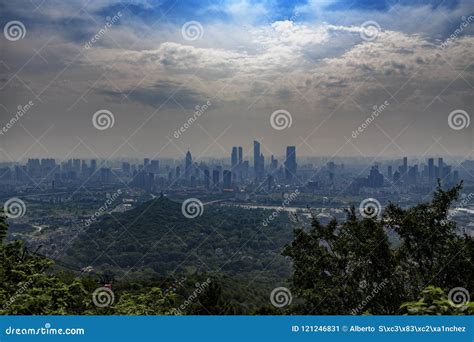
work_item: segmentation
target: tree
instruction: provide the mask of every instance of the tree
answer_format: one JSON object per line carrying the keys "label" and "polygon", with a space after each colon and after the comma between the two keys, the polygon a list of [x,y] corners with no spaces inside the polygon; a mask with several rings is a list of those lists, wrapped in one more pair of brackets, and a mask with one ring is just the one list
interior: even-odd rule
{"label": "tree", "polygon": [[402,313],[417,315],[463,315],[474,312],[474,303],[466,303],[466,305],[453,305],[452,302],[441,288],[432,286],[429,286],[421,292],[421,297],[416,301],[404,303],[401,307]]}
{"label": "tree", "polygon": [[32,314],[60,314],[72,313],[69,308],[84,308],[87,304],[87,293],[77,279],[67,284],[56,276],[46,273],[54,263],[43,257],[26,253],[23,244],[19,241],[5,243],[8,226],[4,216],[0,214],[0,301],[3,305],[0,309],[1,314],[27,315]]}
{"label": "tree", "polygon": [[170,309],[177,305],[176,304],[175,296],[173,292],[164,293],[159,287],[153,287],[148,291],[135,294],[130,292],[122,294],[119,301],[113,309],[119,312],[116,313],[123,315],[161,315],[170,314]]}
{"label": "tree", "polygon": [[[317,219],[313,218],[309,232],[301,227],[295,230],[294,239],[284,250],[282,254],[293,259],[293,271],[291,279],[292,292],[303,301],[303,305],[295,305],[295,310],[300,313],[339,314],[358,314],[362,313],[381,314],[396,314],[403,302],[415,300],[422,289],[430,284],[435,284],[446,290],[459,286],[467,288],[469,284],[473,285],[472,259],[474,252],[472,239],[466,235],[459,235],[456,231],[456,223],[449,220],[448,210],[452,202],[458,198],[461,184],[445,192],[439,185],[430,203],[423,203],[408,209],[403,209],[393,203],[388,206],[381,218],[358,218],[353,207],[348,211],[346,220],[340,224],[335,219],[326,225],[321,225]],[[397,235],[401,242],[400,247],[391,246],[388,238],[389,232]]]}

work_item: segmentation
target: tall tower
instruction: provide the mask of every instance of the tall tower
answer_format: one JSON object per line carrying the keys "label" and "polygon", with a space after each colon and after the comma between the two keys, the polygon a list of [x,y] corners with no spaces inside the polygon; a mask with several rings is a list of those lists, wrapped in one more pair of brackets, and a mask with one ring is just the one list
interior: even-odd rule
{"label": "tall tower", "polygon": [[256,176],[258,174],[260,157],[260,144],[258,141],[254,141],[254,171]]}
{"label": "tall tower", "polygon": [[243,162],[243,149],[240,145],[238,148],[238,163],[240,166]]}
{"label": "tall tower", "polygon": [[233,147],[232,149],[231,158],[231,167],[235,172],[235,167],[237,166],[238,162],[238,152],[237,147]]}
{"label": "tall tower", "polygon": [[296,175],[297,166],[296,159],[296,147],[294,146],[287,146],[286,154],[285,169],[285,178],[287,182],[288,183],[292,183],[295,175]]}
{"label": "tall tower", "polygon": [[185,161],[185,176],[186,180],[189,180],[191,176],[192,168],[192,156],[189,150],[188,151],[186,154]]}
{"label": "tall tower", "polygon": [[264,157],[260,150],[260,144],[258,141],[254,141],[254,169],[255,177],[258,181],[262,181],[263,180],[264,172]]}
{"label": "tall tower", "polygon": [[428,174],[429,182],[432,183],[435,181],[434,161],[434,159],[433,158],[429,158],[428,161]]}

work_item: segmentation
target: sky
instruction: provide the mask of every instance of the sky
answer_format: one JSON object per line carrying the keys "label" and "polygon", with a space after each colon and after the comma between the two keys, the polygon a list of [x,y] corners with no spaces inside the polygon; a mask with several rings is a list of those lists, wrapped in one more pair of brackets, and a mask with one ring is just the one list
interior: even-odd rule
{"label": "sky", "polygon": [[254,138],[261,142],[263,155],[283,155],[287,145],[296,145],[298,155],[341,157],[345,156],[381,158],[407,156],[451,155],[474,159],[473,89],[474,85],[474,3],[470,0],[447,1],[435,0],[377,0],[238,1],[82,0],[0,0],[0,124],[0,161],[17,161],[35,157],[116,159],[124,157],[145,158],[183,157],[188,149],[198,158],[230,156],[231,146],[243,146],[245,155],[250,157]]}

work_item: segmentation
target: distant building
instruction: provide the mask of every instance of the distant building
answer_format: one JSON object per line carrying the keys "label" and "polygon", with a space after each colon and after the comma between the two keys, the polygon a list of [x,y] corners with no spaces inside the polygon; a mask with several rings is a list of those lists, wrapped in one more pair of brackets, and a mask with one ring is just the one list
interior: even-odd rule
{"label": "distant building", "polygon": [[296,175],[297,168],[296,157],[296,147],[294,146],[287,146],[286,152],[285,169],[285,179],[288,184],[294,183],[293,182]]}
{"label": "distant building", "polygon": [[223,173],[223,189],[227,189],[226,190],[232,189],[232,171],[228,170],[224,170]]}
{"label": "distant building", "polygon": [[190,180],[192,169],[192,156],[189,150],[188,151],[186,154],[185,161],[185,178],[186,180]]}
{"label": "distant building", "polygon": [[214,191],[219,189],[220,177],[220,171],[218,170],[213,170],[212,177],[212,181]]}

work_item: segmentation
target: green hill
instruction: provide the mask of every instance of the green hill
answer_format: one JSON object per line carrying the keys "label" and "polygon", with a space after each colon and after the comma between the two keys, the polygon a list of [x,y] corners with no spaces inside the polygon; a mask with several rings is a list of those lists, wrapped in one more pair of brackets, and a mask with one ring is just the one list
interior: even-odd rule
{"label": "green hill", "polygon": [[290,263],[280,254],[285,244],[291,241],[293,230],[287,214],[282,212],[271,224],[265,227],[262,223],[273,211],[258,209],[246,209],[226,206],[206,205],[202,215],[193,219],[186,218],[181,211],[181,203],[174,202],[166,198],[158,198],[125,213],[108,215],[90,226],[85,233],[79,236],[70,247],[64,260],[83,267],[90,266],[97,270],[108,271],[112,270],[129,275],[140,276],[140,272],[153,273],[163,277],[199,274],[210,274],[235,277],[248,281],[266,281],[277,282],[287,278],[290,272]]}

